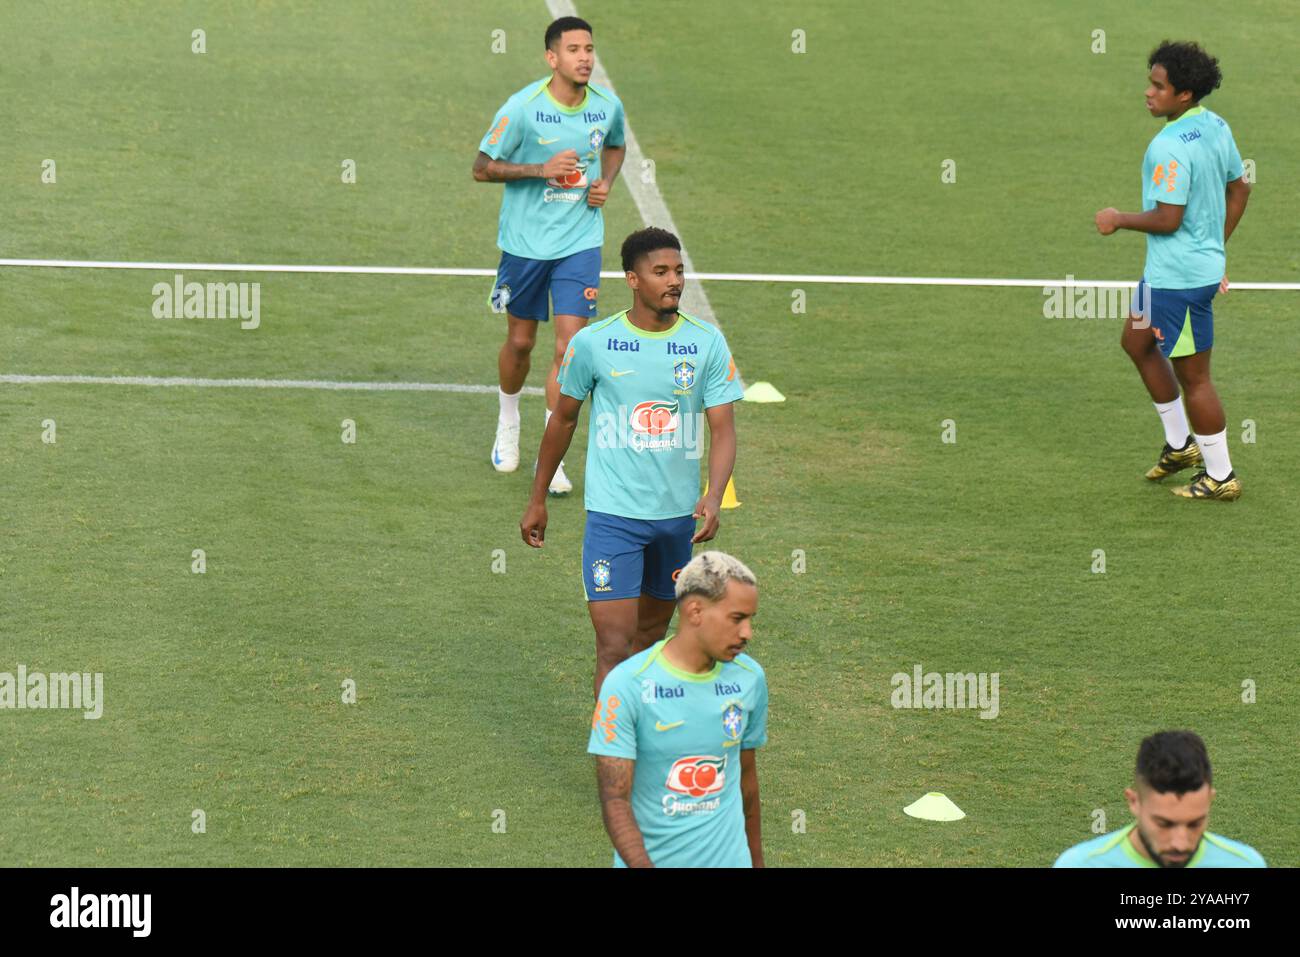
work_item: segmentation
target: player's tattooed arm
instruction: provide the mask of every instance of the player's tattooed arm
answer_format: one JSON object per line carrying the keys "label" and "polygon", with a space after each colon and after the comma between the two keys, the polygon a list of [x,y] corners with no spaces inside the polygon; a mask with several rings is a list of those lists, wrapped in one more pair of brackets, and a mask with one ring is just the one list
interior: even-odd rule
{"label": "player's tattooed arm", "polygon": [[764,866],[761,842],[761,806],[755,754],[754,749],[742,749],[741,754],[741,790],[744,814],[746,836],[754,867],[759,868]]}
{"label": "player's tattooed arm", "polygon": [[531,178],[539,178],[542,174],[542,164],[517,164],[493,159],[486,154],[480,151],[475,160],[472,172],[475,180],[481,182],[503,182]]}
{"label": "player's tattooed arm", "polygon": [[601,756],[596,756],[598,785],[604,824],[616,851],[628,867],[654,867],[645,849],[644,841],[634,816],[630,801],[635,762],[630,759]]}
{"label": "player's tattooed arm", "polygon": [[533,178],[548,179],[566,175],[577,170],[578,162],[576,150],[569,149],[553,155],[545,164],[518,164],[492,158],[480,151],[476,157],[472,171],[475,180],[481,182],[505,182]]}

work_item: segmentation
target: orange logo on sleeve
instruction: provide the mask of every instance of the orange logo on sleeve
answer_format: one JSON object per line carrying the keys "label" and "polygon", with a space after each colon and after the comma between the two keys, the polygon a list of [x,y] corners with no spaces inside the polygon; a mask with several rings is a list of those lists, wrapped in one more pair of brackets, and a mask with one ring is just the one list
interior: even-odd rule
{"label": "orange logo on sleeve", "polygon": [[1176,181],[1178,169],[1178,164],[1176,160],[1170,160],[1167,170],[1164,164],[1158,164],[1155,169],[1153,175],[1152,182],[1157,185],[1166,184],[1166,192],[1173,192],[1176,188]]}
{"label": "orange logo on sleeve", "polygon": [[501,136],[509,122],[508,116],[502,116],[496,127],[494,128],[488,141],[489,145],[496,145],[499,141]]}
{"label": "orange logo on sleeve", "polygon": [[[614,741],[616,736],[616,728],[617,710],[621,703],[617,696],[611,695],[606,702],[606,715],[603,724],[603,728],[605,735],[605,742],[610,743]],[[597,714],[601,709],[597,705]]]}
{"label": "orange logo on sleeve", "polygon": [[729,370],[725,381],[732,381],[736,374],[736,365],[733,357],[729,357]]}

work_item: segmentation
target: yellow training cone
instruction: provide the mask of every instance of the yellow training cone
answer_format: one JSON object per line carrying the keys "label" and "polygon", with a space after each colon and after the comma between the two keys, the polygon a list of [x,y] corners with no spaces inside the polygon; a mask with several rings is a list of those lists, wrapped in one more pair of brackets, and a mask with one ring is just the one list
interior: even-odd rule
{"label": "yellow training cone", "polygon": [[[738,507],[742,504],[738,501],[734,483],[734,477],[730,477],[725,489],[721,505],[721,509],[733,509]],[[708,493],[708,482],[706,478],[704,489],[704,494]]]}
{"label": "yellow training cone", "polygon": [[785,402],[785,397],[770,382],[760,381],[750,385],[743,393],[743,401],[762,403],[768,403]]}
{"label": "yellow training cone", "polygon": [[925,795],[904,809],[904,813],[919,819],[935,821],[953,821],[962,819],[966,817],[965,813],[943,794],[939,792],[930,792]]}

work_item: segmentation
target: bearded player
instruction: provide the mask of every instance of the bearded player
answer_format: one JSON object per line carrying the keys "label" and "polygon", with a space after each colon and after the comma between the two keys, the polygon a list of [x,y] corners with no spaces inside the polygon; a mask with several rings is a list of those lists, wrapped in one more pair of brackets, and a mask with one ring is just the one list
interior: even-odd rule
{"label": "bearded player", "polygon": [[1245,210],[1251,187],[1244,181],[1240,154],[1227,123],[1199,103],[1222,83],[1217,61],[1196,44],[1164,42],[1149,55],[1150,81],[1145,93],[1148,111],[1166,122],[1147,148],[1143,163],[1143,213],[1123,213],[1111,207],[1097,212],[1096,229],[1105,236],[1124,228],[1147,233],[1147,263],[1120,344],[1135,364],[1162,421],[1166,440],[1157,463],[1145,476],[1155,482],[1184,469],[1204,464],[1188,485],[1175,488],[1174,494],[1191,499],[1236,500],[1243,490],[1229,459],[1225,414],[1209,372],[1214,323],[1211,303],[1217,291],[1228,291],[1224,246]]}
{"label": "bearded player", "polygon": [[[543,438],[531,498],[519,525],[524,542],[542,548],[547,521],[546,490],[550,475],[570,445],[584,399],[591,395],[585,494],[586,521],[582,566],[588,609],[596,634],[595,693],[612,667],[664,636],[676,607],[674,576],[690,559],[694,543],[712,540],[718,530],[722,496],[732,473],[736,452],[733,404],[744,395],[722,330],[677,310],[685,282],[680,243],[672,233],[652,227],[628,235],[621,249],[622,263],[633,297],[632,308],[588,326],[574,335],[560,371],[560,398]],[[706,424],[709,436],[708,493],[700,494],[700,468]]]}
{"label": "bearded player", "polygon": [[1245,867],[1266,867],[1265,861],[1254,848],[1207,831],[1210,809],[1215,794],[1207,751],[1202,738],[1190,731],[1167,731],[1152,735],[1142,742],[1137,757],[1134,786],[1125,790],[1125,798],[1136,821],[1125,828],[1076,845],[1059,856],[1054,867],[1120,868]]}
{"label": "bearded player", "polygon": [[[529,371],[539,323],[549,321],[548,294],[555,313],[555,348],[545,388],[548,422],[558,397],[557,370],[572,335],[596,314],[604,230],[602,211],[625,156],[623,105],[612,92],[588,82],[596,61],[590,24],[576,17],[562,17],[549,25],[544,40],[551,77],[531,83],[510,97],[498,112],[481,143],[472,171],[476,181],[505,183],[497,242],[502,254],[491,300],[493,310],[507,313],[507,336],[498,356],[499,416],[491,460],[497,472],[513,472],[518,467],[520,427],[519,397]],[[552,494],[567,494],[572,488],[560,462],[548,486]]]}

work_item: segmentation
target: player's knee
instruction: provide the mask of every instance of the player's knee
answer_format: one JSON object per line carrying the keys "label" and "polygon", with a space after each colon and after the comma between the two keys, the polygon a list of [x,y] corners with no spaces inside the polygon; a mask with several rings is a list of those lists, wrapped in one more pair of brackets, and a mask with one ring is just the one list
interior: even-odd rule
{"label": "player's knee", "polygon": [[568,330],[563,330],[561,326],[557,325],[555,332],[555,354],[557,361],[561,361],[570,344],[574,331]]}
{"label": "player's knee", "polygon": [[1213,388],[1209,377],[1208,370],[1184,366],[1177,368],[1178,379],[1186,392],[1197,392],[1201,390]]}
{"label": "player's knee", "polygon": [[619,650],[609,649],[598,651],[596,657],[597,663],[601,671],[607,673],[632,655],[633,651],[630,641],[626,646]]}
{"label": "player's knee", "polygon": [[516,329],[511,331],[507,338],[506,345],[509,350],[515,353],[517,357],[522,358],[528,356],[534,347],[536,340],[535,330]]}
{"label": "player's knee", "polygon": [[1134,336],[1129,336],[1121,340],[1121,346],[1125,353],[1136,363],[1141,363],[1159,350],[1154,338]]}
{"label": "player's knee", "polygon": [[655,640],[663,634],[667,629],[669,622],[668,620],[656,620],[652,621],[640,623],[638,627],[638,639],[651,638]]}
{"label": "player's knee", "polygon": [[631,655],[634,638],[634,634],[619,630],[598,632],[596,655],[598,662],[610,668],[615,666],[623,661]]}

